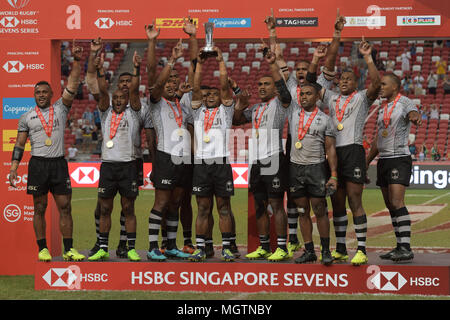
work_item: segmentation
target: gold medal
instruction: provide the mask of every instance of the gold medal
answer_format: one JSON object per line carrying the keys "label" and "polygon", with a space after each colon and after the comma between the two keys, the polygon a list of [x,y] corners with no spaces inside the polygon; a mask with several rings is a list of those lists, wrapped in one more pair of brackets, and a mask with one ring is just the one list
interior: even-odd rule
{"label": "gold medal", "polygon": [[52,144],[52,140],[49,138],[48,137],[45,141],[45,145],[47,146],[51,146]]}
{"label": "gold medal", "polygon": [[382,136],[382,137],[386,138],[388,135],[388,131],[385,129],[384,129],[381,134]]}
{"label": "gold medal", "polygon": [[178,135],[181,137],[183,136],[183,131],[181,128],[177,130]]}
{"label": "gold medal", "polygon": [[259,137],[259,133],[258,129],[255,129],[255,136],[258,140]]}
{"label": "gold medal", "polygon": [[302,143],[299,141],[298,140],[295,144],[295,148],[297,149],[301,149],[302,147]]}
{"label": "gold medal", "polygon": [[337,126],[337,130],[341,131],[341,129],[342,131],[344,127],[342,123],[339,123]]}
{"label": "gold medal", "polygon": [[207,135],[203,137],[205,138],[203,139],[205,143],[209,143],[210,141],[209,135],[208,137]]}
{"label": "gold medal", "polygon": [[108,140],[110,141],[106,142],[106,147],[110,149],[114,146],[114,144],[112,140]]}

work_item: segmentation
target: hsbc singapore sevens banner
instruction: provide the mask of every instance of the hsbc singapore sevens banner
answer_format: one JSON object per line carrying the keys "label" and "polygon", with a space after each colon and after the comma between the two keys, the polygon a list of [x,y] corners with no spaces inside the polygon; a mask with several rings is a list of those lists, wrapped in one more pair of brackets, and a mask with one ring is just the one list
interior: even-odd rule
{"label": "hsbc singapore sevens banner", "polygon": [[[188,1],[180,0],[153,2],[143,0],[125,1],[113,0],[81,0],[77,1],[67,0],[0,0],[0,31],[2,38],[65,39],[90,39],[100,36],[105,39],[145,39],[144,24],[150,24],[154,19],[161,30],[160,38],[179,38],[184,36],[182,29],[182,18],[189,15],[200,25],[208,21],[215,22],[214,38],[254,38],[267,37],[267,31],[263,21],[273,7],[277,21],[279,38],[295,38],[318,39],[331,37],[336,14],[336,8],[340,8],[340,12],[347,17],[347,27],[342,33],[342,38],[359,38],[364,34],[365,38],[376,37],[448,37],[450,28],[449,21],[450,7],[448,1],[420,0],[400,0],[393,2],[389,0],[334,0],[307,2],[295,0],[259,1],[257,5],[251,1],[213,1],[206,0]],[[200,28],[199,36],[204,37],[203,28]]]}
{"label": "hsbc singapore sevens banner", "polygon": [[187,263],[157,263],[141,262],[137,263],[89,262],[77,263],[54,262],[52,263],[36,263],[35,290],[129,290],[174,291],[229,292],[263,292],[332,293],[408,294],[433,295],[449,295],[449,266],[425,266],[389,265],[384,266],[370,265],[356,268],[350,265],[335,265],[328,267],[322,265],[272,264],[269,269],[266,263],[235,263],[231,264],[215,263],[196,264],[194,268],[188,268]]}

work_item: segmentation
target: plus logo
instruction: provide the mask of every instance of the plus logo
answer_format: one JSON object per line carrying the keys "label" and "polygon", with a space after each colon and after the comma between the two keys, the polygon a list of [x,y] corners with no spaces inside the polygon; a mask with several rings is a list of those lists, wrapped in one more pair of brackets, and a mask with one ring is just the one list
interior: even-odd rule
{"label": "plus logo", "polygon": [[11,73],[20,73],[25,67],[25,66],[21,61],[15,60],[17,61],[7,61],[3,66],[3,68],[6,72]]}
{"label": "plus logo", "polygon": [[110,29],[113,25],[114,27],[114,22],[111,18],[107,17],[109,18],[99,18],[93,23],[98,27],[96,28],[103,29]]}
{"label": "plus logo", "polygon": [[12,28],[16,27],[19,23],[19,20],[15,17],[6,16],[1,19],[0,20],[0,25],[1,25],[6,28]]}

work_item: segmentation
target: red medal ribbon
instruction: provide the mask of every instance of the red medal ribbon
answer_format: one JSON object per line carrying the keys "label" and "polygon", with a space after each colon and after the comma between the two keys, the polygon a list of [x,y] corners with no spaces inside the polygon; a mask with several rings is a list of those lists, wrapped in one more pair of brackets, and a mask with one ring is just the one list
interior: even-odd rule
{"label": "red medal ribbon", "polygon": [[163,98],[170,107],[174,115],[176,121],[180,129],[182,126],[183,116],[181,106],[178,99],[175,100],[176,106],[177,106],[178,114],[175,111],[175,110],[170,102],[163,97]]}
{"label": "red medal ribbon", "polygon": [[114,137],[116,133],[122,118],[125,111],[124,111],[118,115],[117,114],[115,111],[112,111],[112,115],[110,129],[110,139],[111,141]]}
{"label": "red medal ribbon", "polygon": [[384,108],[383,121],[386,129],[389,126],[391,115],[397,103],[401,96],[400,92],[396,97],[393,104],[391,109],[388,114],[388,106],[387,108],[388,103],[386,102],[385,101]]}
{"label": "red medal ribbon", "polygon": [[298,134],[298,139],[301,140],[303,139],[307,132],[311,124],[315,117],[318,112],[318,110],[317,106],[309,117],[305,126],[304,128],[303,125],[305,113],[304,109],[302,107],[299,119]]}
{"label": "red medal ribbon", "polygon": [[339,109],[341,96],[340,94],[336,102],[335,113],[336,111],[336,116],[339,122],[342,122],[343,117],[347,106],[348,104],[357,92],[355,90],[346,100],[340,112]]}
{"label": "red medal ribbon", "polygon": [[54,116],[54,110],[53,106],[50,106],[49,109],[49,121],[48,123],[46,122],[42,113],[39,107],[37,107],[36,105],[35,110],[42,124],[46,134],[50,138],[52,133]]}
{"label": "red medal ribbon", "polygon": [[213,110],[211,116],[208,108],[206,108],[205,112],[204,129],[205,133],[208,133],[213,124],[214,119],[219,107],[215,108],[214,107],[214,112]]}
{"label": "red medal ribbon", "polygon": [[301,89],[300,85],[297,85],[297,90],[296,88],[297,96],[297,101],[299,106],[301,106],[300,101],[300,97]]}
{"label": "red medal ribbon", "polygon": [[255,129],[259,129],[260,124],[262,119],[262,117],[266,109],[270,103],[274,98],[273,98],[267,102],[258,118],[259,110],[261,106],[261,103],[256,110],[255,114],[254,125]]}

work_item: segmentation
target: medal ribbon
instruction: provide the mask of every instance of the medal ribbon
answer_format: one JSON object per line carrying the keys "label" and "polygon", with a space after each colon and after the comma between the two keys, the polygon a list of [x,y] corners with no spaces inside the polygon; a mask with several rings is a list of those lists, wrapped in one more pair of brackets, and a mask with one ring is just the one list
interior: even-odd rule
{"label": "medal ribbon", "polygon": [[336,116],[339,122],[342,122],[343,117],[347,106],[357,92],[355,90],[346,100],[340,112],[339,109],[341,96],[340,94],[336,102],[335,113],[336,111]]}
{"label": "medal ribbon", "polygon": [[255,114],[254,125],[255,129],[259,129],[260,124],[262,119],[262,117],[266,109],[270,103],[274,98],[273,98],[267,102],[258,118],[259,110],[261,106],[261,103],[256,110]]}
{"label": "medal ribbon", "polygon": [[54,110],[53,106],[50,106],[49,109],[49,121],[48,123],[46,122],[42,113],[39,107],[37,107],[36,105],[35,110],[42,124],[46,134],[50,138],[52,133],[54,116]]}
{"label": "medal ribbon", "polygon": [[307,132],[311,124],[315,117],[318,112],[318,108],[316,107],[315,109],[309,117],[305,126],[304,128],[303,125],[305,113],[305,112],[303,108],[302,107],[299,120],[298,133],[298,139],[301,140],[303,139]]}
{"label": "medal ribbon", "polygon": [[210,112],[208,108],[206,108],[205,113],[204,125],[204,129],[205,133],[208,133],[213,124],[214,119],[217,112],[219,108],[218,107],[213,109],[215,110],[211,112],[213,113],[210,116]]}
{"label": "medal ribbon", "polygon": [[388,106],[387,108],[388,103],[386,102],[384,105],[384,109],[383,120],[385,127],[386,128],[387,128],[390,122],[391,115],[397,103],[401,96],[400,92],[396,97],[393,104],[391,109],[388,114]]}
{"label": "medal ribbon", "polygon": [[110,139],[111,141],[114,137],[116,133],[122,118],[124,113],[124,111],[118,115],[117,114],[115,111],[112,111],[112,115],[110,129]]}
{"label": "medal ribbon", "polygon": [[296,88],[297,96],[297,101],[299,106],[301,106],[300,101],[300,97],[301,89],[300,85],[297,85],[297,90]]}
{"label": "medal ribbon", "polygon": [[175,100],[176,106],[177,106],[178,114],[175,111],[175,110],[170,102],[164,98],[163,98],[170,107],[175,117],[175,119],[180,129],[182,126],[182,124],[183,118],[181,106],[178,99]]}

